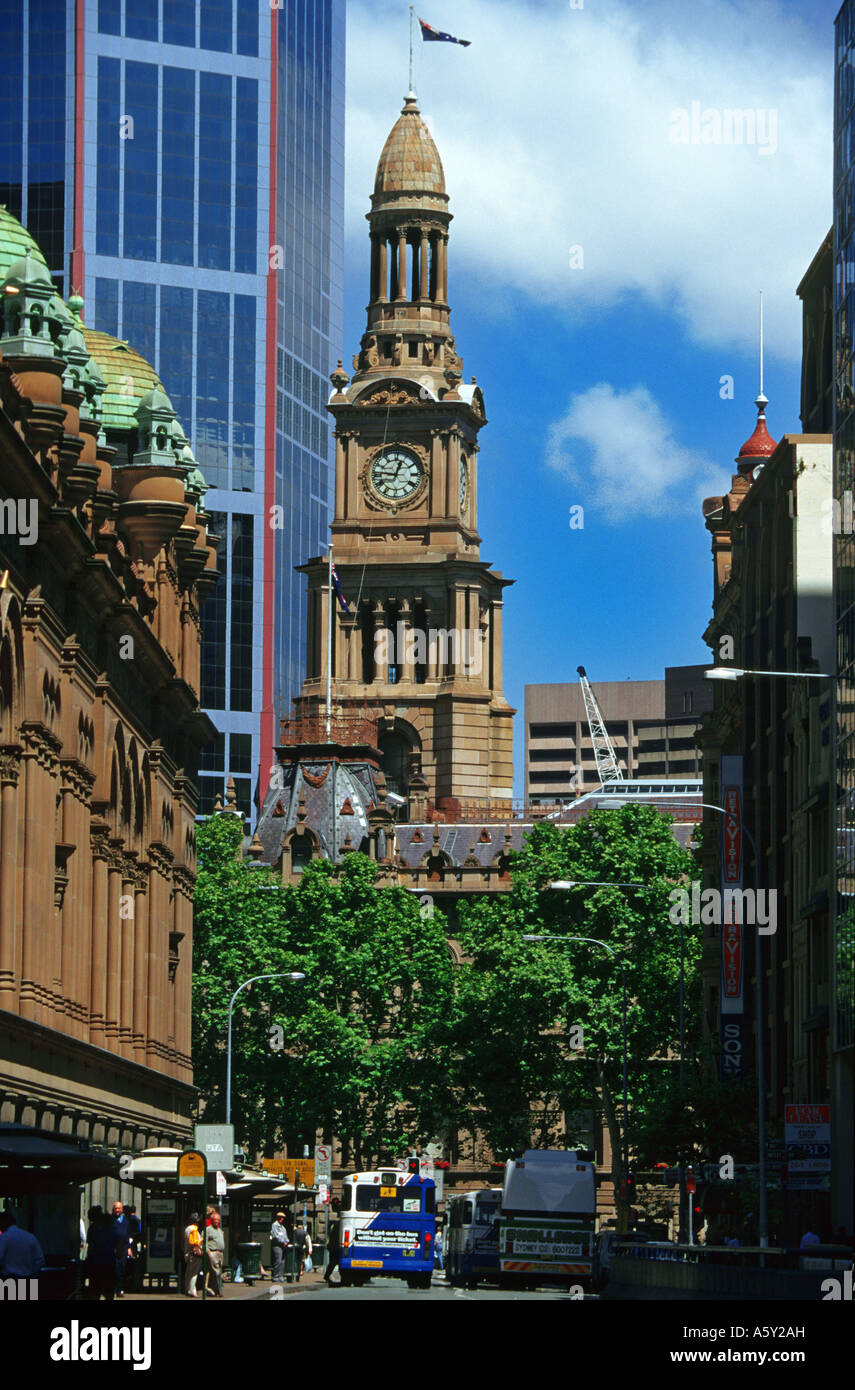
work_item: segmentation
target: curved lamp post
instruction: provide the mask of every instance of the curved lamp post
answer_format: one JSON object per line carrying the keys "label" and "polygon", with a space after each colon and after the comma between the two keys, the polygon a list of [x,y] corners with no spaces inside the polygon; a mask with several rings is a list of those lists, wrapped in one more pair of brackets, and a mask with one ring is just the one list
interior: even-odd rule
{"label": "curved lamp post", "polygon": [[234,992],[229,1003],[228,1022],[226,1102],[226,1124],[231,1123],[232,1046],[232,1021],[233,1007],[238,994],[244,989],[256,981],[265,979],[284,978],[292,982],[298,982],[306,978],[304,972],[277,972],[269,974],[263,974],[252,977],[243,982]]}

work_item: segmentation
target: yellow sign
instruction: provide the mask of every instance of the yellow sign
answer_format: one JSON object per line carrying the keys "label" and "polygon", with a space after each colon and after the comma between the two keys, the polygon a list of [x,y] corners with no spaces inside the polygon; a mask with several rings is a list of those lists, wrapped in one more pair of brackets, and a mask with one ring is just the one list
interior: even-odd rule
{"label": "yellow sign", "polygon": [[285,1182],[293,1183],[296,1171],[298,1184],[308,1187],[314,1186],[315,1168],[314,1159],[292,1159],[265,1159],[262,1166],[270,1173],[281,1175]]}
{"label": "yellow sign", "polygon": [[350,1261],[351,1267],[372,1268],[383,1268],[383,1260],[364,1260],[354,1259]]}
{"label": "yellow sign", "polygon": [[394,1187],[381,1187],[380,1192],[380,1197],[389,1197],[394,1198],[397,1194],[397,1189]]}
{"label": "yellow sign", "polygon": [[206,1160],[202,1153],[195,1151],[189,1151],[180,1155],[178,1162],[178,1179],[180,1185],[204,1185],[206,1175]]}

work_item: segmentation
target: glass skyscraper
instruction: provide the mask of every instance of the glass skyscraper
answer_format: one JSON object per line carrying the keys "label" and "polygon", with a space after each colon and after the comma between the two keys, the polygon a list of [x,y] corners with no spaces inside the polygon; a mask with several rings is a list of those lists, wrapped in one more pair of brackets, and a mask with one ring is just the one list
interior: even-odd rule
{"label": "glass skyscraper", "polygon": [[203,613],[202,704],[221,733],[203,754],[201,810],[208,811],[227,774],[234,774],[239,804],[248,814],[259,771],[264,789],[280,718],[301,686],[305,656],[305,580],[293,567],[327,548],[332,481],[331,441],[325,404],[342,337],[343,269],[344,0],[43,0],[20,0],[7,11],[0,61],[0,198],[37,238],[62,293],[82,292],[86,324],[127,340],[156,367],[210,486],[205,505],[215,515],[222,577]]}
{"label": "glass skyscraper", "polygon": [[852,1096],[855,1091],[855,535],[845,521],[852,516],[852,497],[855,492],[855,267],[855,0],[846,0],[836,19],[834,188],[835,331],[834,446],[834,492],[844,524],[834,538],[837,653],[835,692],[836,724],[836,782],[833,790],[837,805],[835,836],[837,882],[831,1015],[834,1056],[832,1082],[833,1121],[837,1124],[833,1169],[845,1172],[846,1191],[838,1195],[838,1219],[850,1230],[855,1213],[853,1186]]}

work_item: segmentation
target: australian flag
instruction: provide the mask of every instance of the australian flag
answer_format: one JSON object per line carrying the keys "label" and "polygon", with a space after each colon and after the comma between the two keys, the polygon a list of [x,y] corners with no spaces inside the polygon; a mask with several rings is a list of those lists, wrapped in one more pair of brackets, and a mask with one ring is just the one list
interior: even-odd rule
{"label": "australian flag", "polygon": [[342,609],[346,613],[350,613],[349,607],[343,595],[340,582],[335,565],[331,565],[332,585]]}
{"label": "australian flag", "polygon": [[419,22],[423,41],[432,41],[437,42],[441,41],[454,43],[464,46],[470,46],[471,41],[459,39],[447,33],[436,30],[419,18]]}

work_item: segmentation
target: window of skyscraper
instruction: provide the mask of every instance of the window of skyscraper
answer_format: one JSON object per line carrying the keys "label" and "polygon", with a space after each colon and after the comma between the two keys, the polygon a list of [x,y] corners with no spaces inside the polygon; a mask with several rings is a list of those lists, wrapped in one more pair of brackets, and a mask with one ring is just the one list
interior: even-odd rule
{"label": "window of skyscraper", "polygon": [[129,281],[124,282],[123,293],[122,336],[150,363],[154,363],[156,352],[156,286],[152,284]]}
{"label": "window of skyscraper", "polygon": [[200,753],[199,770],[218,772],[223,773],[225,766],[225,733],[219,732],[213,741],[203,747]]}
{"label": "window of skyscraper", "polygon": [[[153,41],[158,41],[158,6],[150,0],[125,0],[125,33],[127,37]],[[167,0],[166,9],[170,1]]]}
{"label": "window of skyscraper", "polygon": [[159,374],[185,432],[191,439],[193,434],[193,388],[192,383],[193,361],[193,290],[160,285],[160,323]]}
{"label": "window of skyscraper", "polygon": [[235,710],[250,710],[252,705],[253,644],[253,516],[232,514],[231,581],[230,707]]}
{"label": "window of skyscraper", "polygon": [[252,774],[252,738],[251,734],[231,733],[229,739],[229,769],[232,774]]}
{"label": "window of skyscraper", "polygon": [[205,602],[202,611],[201,704],[206,708],[224,710],[226,702],[226,642],[227,596],[228,518],[225,513],[211,512],[208,524],[208,533],[222,538],[218,553],[218,565],[220,577],[212,593]]}
{"label": "window of skyscraper", "polygon": [[242,55],[253,56],[258,56],[258,5],[255,0],[237,0],[237,52]]}
{"label": "window of skyscraper", "polygon": [[96,203],[96,250],[98,254],[118,256],[120,142],[120,62],[115,59],[98,57],[97,109],[97,180]]}
{"label": "window of skyscraper", "polygon": [[231,178],[231,107],[232,79],[224,75],[202,72],[200,76],[199,98],[198,223],[197,264],[202,267],[229,269],[231,264],[230,233]]}
{"label": "window of skyscraper", "polygon": [[256,303],[252,297],[235,295],[233,301],[234,309],[232,359],[233,380],[232,466],[232,488],[236,490],[250,490],[254,488],[255,460],[254,456],[255,430],[254,426],[256,385],[255,372],[256,355],[255,351]]}
{"label": "window of skyscraper", "polygon": [[232,52],[232,0],[204,0],[200,13],[200,48],[224,52]]}
{"label": "window of skyscraper", "polygon": [[125,65],[124,116],[133,119],[132,137],[121,140],[124,156],[124,226],[123,253],[126,258],[152,260],[156,259],[157,221],[157,154],[158,70],[155,65],[128,61]]}
{"label": "window of skyscraper", "polygon": [[99,331],[118,336],[119,285],[117,281],[109,278],[97,277],[95,283],[96,292],[95,297],[94,313],[92,320],[94,327]]}
{"label": "window of skyscraper", "polygon": [[100,33],[119,35],[121,31],[120,27],[121,13],[121,0],[98,0],[98,28]]}
{"label": "window of skyscraper", "polygon": [[229,294],[199,290],[197,297],[197,361],[195,451],[206,480],[213,487],[228,488],[228,384],[225,347],[229,340]]}
{"label": "window of skyscraper", "polygon": [[235,256],[234,269],[255,274],[257,267],[257,244],[258,152],[257,144],[258,122],[258,83],[254,80],[237,78],[236,91],[235,218]]}
{"label": "window of skyscraper", "polygon": [[164,67],[162,71],[161,202],[161,260],[175,264],[193,265],[195,148],[195,127],[196,115],[195,74],[189,69]]}
{"label": "window of skyscraper", "polygon": [[163,43],[195,47],[196,9],[195,0],[165,0],[163,7]]}

